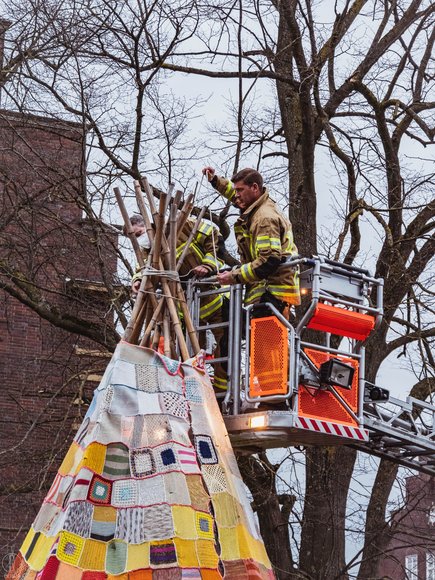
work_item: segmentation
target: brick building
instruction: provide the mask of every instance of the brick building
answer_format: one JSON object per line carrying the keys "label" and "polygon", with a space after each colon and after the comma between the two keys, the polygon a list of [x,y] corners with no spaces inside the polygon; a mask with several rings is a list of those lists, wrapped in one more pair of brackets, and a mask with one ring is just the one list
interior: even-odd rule
{"label": "brick building", "polygon": [[406,496],[404,506],[393,514],[390,539],[385,554],[380,563],[378,578],[396,580],[435,580],[435,479],[429,475],[420,474],[406,479]]}
{"label": "brick building", "polygon": [[105,366],[116,338],[113,319],[105,288],[113,282],[117,263],[116,247],[118,235],[110,227],[84,217],[86,205],[83,131],[81,126],[52,119],[0,110],[0,375],[2,379],[0,396],[0,577],[9,566],[38,510],[72,438],[86,411],[95,383]]}

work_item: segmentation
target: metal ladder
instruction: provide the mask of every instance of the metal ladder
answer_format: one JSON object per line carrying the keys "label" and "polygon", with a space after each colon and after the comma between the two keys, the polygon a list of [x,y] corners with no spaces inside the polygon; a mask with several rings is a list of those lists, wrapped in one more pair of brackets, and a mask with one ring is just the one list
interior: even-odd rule
{"label": "metal ladder", "polygon": [[[249,453],[262,449],[284,447],[292,445],[346,445],[419,471],[435,475],[435,405],[409,397],[404,401],[391,397],[386,401],[368,401],[363,398],[368,386],[364,376],[364,340],[349,340],[348,350],[331,348],[330,333],[324,332],[324,345],[303,340],[303,336],[313,319],[313,314],[320,303],[347,308],[354,312],[369,313],[374,319],[374,333],[382,318],[382,280],[372,278],[368,271],[332,261],[316,257],[308,259],[301,258],[294,261],[294,265],[302,265],[301,282],[302,291],[311,293],[310,303],[296,329],[269,303],[270,312],[287,329],[290,358],[288,368],[288,388],[286,394],[256,397],[249,394],[250,355],[249,350],[251,306],[246,309],[242,305],[242,287],[238,285],[201,292],[201,283],[212,283],[213,279],[202,281],[189,280],[187,297],[195,327],[199,332],[222,326],[228,330],[228,356],[216,360],[228,362],[229,390],[220,396],[224,417],[233,446]],[[359,367],[357,411],[346,409],[353,417],[355,425],[345,425],[326,419],[313,419],[300,413],[301,381],[312,382],[311,389],[316,389],[317,371],[305,351],[312,348],[329,356],[348,357],[357,362]],[[230,293],[230,319],[219,325],[200,324],[199,315],[201,297],[220,292]],[[329,386],[327,391],[345,407],[346,403],[339,389]],[[286,402],[288,410],[273,410],[274,404]],[[267,402],[269,409],[255,408]],[[244,309],[245,322],[241,321]],[[245,331],[242,340],[242,323]]]}

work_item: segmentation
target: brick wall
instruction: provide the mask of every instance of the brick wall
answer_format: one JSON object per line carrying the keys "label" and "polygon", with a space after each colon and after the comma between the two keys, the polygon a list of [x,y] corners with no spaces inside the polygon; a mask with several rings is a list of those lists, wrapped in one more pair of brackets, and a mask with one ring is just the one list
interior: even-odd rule
{"label": "brick wall", "polygon": [[[113,250],[117,235],[105,232],[83,217],[79,202],[83,192],[83,143],[81,127],[52,120],[0,111],[0,283],[8,283],[10,277],[4,275],[4,268],[24,273],[40,294],[41,301],[62,312],[88,319],[90,323],[103,321],[109,329],[114,324],[104,299],[95,302],[95,294],[77,292],[77,280],[102,281],[102,272],[112,277],[116,270],[116,256]],[[9,555],[17,551],[34,517],[91,399],[95,384],[84,379],[87,372],[97,375],[103,371],[108,358],[77,356],[77,349],[105,348],[52,325],[10,294],[0,289],[0,577],[9,562]]]}
{"label": "brick wall", "polygon": [[379,567],[379,579],[406,580],[405,562],[406,556],[417,556],[417,580],[426,580],[426,554],[435,555],[435,478],[429,475],[420,474],[406,479],[406,492],[405,505],[393,515],[390,540]]}

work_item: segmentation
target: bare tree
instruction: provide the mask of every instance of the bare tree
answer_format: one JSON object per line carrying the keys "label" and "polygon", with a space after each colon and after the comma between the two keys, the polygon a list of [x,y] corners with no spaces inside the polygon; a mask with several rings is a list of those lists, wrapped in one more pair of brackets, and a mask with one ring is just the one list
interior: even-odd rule
{"label": "bare tree", "polygon": [[[33,111],[74,121],[88,137],[88,187],[82,203],[88,213],[100,217],[111,213],[107,185],[115,178],[163,172],[167,179],[179,172],[185,185],[193,172],[184,153],[190,145],[184,138],[189,115],[196,114],[200,101],[186,102],[180,84],[199,78],[234,84],[234,117],[227,126],[220,120],[214,131],[216,159],[230,171],[252,158],[287,205],[299,249],[304,256],[321,252],[350,264],[366,264],[385,280],[385,317],[381,329],[367,344],[367,379],[374,381],[384,360],[393,353],[410,354],[418,378],[411,394],[425,400],[433,393],[433,300],[429,267],[434,254],[433,221],[433,170],[427,152],[434,142],[432,88],[433,84],[434,6],[426,0],[394,1],[344,0],[325,10],[311,2],[255,0],[241,3],[155,2],[126,2],[121,6],[110,0],[100,3],[38,3],[38,20],[32,2],[26,2],[29,18],[17,24],[17,44],[7,53],[11,66],[4,68],[6,101],[24,111]],[[280,578],[346,578],[350,572],[345,558],[346,513],[357,453],[349,448],[316,448],[306,449],[306,484],[298,554],[291,558],[286,524],[293,507],[292,494],[278,493],[275,488],[277,469],[266,456],[243,461],[246,480],[251,489],[266,542]],[[365,535],[359,578],[375,577],[379,556],[385,548],[387,504],[398,467],[381,460],[372,489],[365,520]],[[327,190],[338,210],[331,228],[318,223],[318,207]],[[317,159],[327,161],[331,185],[316,184]],[[17,287],[17,278],[9,269],[5,274],[11,289]],[[18,9],[8,0],[6,17],[12,20]],[[35,33],[23,34],[31,21]],[[172,97],[165,85],[175,86]],[[197,152],[191,146],[189,153],[192,160]]]}

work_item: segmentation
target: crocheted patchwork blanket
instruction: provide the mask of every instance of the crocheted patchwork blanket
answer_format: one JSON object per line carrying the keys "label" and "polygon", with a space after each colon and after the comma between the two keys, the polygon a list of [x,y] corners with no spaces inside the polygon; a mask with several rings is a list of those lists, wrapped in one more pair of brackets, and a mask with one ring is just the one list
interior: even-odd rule
{"label": "crocheted patchwork blanket", "polygon": [[208,376],[192,361],[180,363],[140,347],[121,342],[117,347],[85,417],[8,575],[7,580],[58,580],[143,579],[270,579],[274,577]]}

